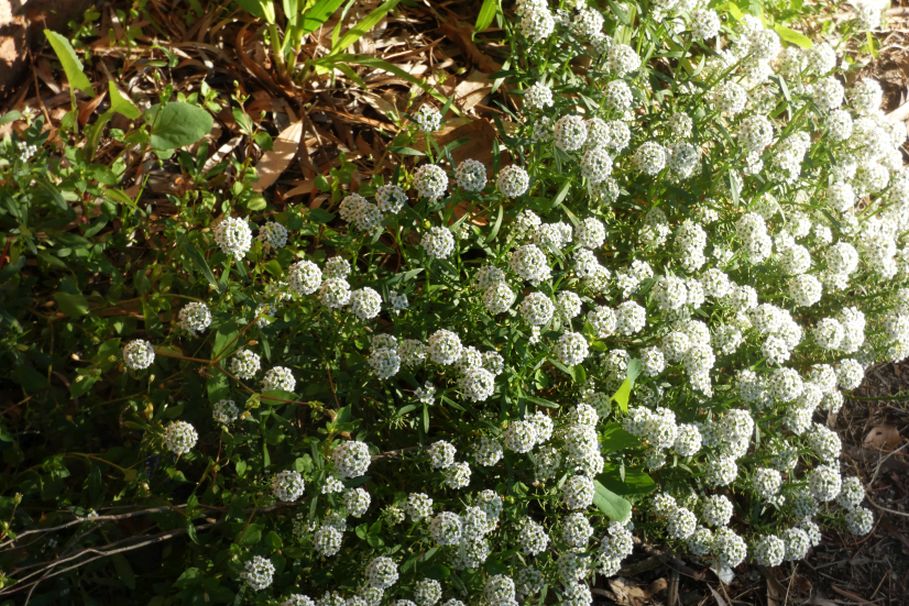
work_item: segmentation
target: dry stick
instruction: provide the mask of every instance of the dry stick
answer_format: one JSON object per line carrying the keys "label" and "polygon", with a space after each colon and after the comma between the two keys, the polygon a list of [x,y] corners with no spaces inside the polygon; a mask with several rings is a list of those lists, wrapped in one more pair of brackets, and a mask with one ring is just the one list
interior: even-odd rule
{"label": "dry stick", "polygon": [[163,506],[151,508],[120,514],[114,514],[80,517],[65,523],[55,526],[44,528],[24,531],[16,536],[16,538],[0,543],[0,548],[6,547],[13,544],[21,538],[34,534],[45,533],[60,530],[76,525],[89,522],[96,522],[126,519],[147,514],[178,510],[186,507],[185,503],[184,505],[169,506]]}
{"label": "dry stick", "polygon": [[[186,528],[160,533],[146,540],[123,547],[102,551],[91,549],[82,550],[79,555],[93,553],[98,554],[62,569],[50,573],[50,569],[64,561],[53,564],[42,577],[25,585],[13,585],[7,590],[0,590],[0,595],[7,595],[21,591],[27,587],[31,587],[26,600],[26,604],[30,600],[32,593],[42,581],[76,569],[98,559],[130,551],[177,537],[188,532]],[[218,522],[211,522],[194,526],[196,532],[214,526]]]}

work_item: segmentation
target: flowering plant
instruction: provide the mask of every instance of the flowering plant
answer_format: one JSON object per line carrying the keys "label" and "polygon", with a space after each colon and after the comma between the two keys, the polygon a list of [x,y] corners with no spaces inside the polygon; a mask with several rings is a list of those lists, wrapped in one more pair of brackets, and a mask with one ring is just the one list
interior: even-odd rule
{"label": "flowering plant", "polygon": [[[806,557],[826,524],[866,534],[873,523],[859,478],[840,475],[840,439],[823,423],[861,382],[867,365],[909,356],[909,177],[899,152],[907,131],[881,114],[881,88],[872,80],[854,78],[840,58],[846,42],[834,37],[805,48],[787,44],[756,16],[719,13],[700,1],[626,2],[607,12],[581,1],[520,0],[504,24],[510,48],[508,129],[500,135],[509,152],[456,163],[430,136],[444,118],[427,104],[416,112],[411,132],[431,142],[417,163],[338,197],[335,213],[291,207],[256,219],[230,208],[217,221],[187,208],[195,232],[150,254],[149,264],[171,273],[136,277],[142,320],[109,322],[84,395],[104,376],[122,390],[124,447],[108,453],[126,480],[116,500],[153,501],[162,494],[185,495],[179,509],[195,540],[179,552],[187,569],[174,586],[181,598],[203,589],[225,604],[238,595],[257,603],[452,606],[470,602],[591,604],[590,580],[616,574],[637,542],[662,543],[710,565],[725,580],[746,560],[769,566]],[[194,521],[216,514],[217,522],[196,537]],[[179,233],[178,217],[165,230]]]}

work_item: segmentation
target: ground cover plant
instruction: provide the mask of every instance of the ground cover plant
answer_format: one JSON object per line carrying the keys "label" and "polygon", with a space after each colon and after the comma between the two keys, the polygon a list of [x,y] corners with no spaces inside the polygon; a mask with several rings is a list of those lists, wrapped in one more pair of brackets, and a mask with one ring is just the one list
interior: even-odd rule
{"label": "ground cover plant", "polygon": [[[140,590],[149,603],[367,604],[592,603],[591,582],[615,575],[636,547],[660,546],[708,566],[725,582],[746,562],[768,567],[809,557],[825,526],[865,535],[874,523],[860,480],[839,470],[840,438],[825,425],[872,364],[909,356],[909,178],[900,152],[906,126],[885,120],[878,84],[854,75],[856,56],[882,7],[859,2],[849,17],[808,37],[785,23],[796,2],[755,14],[735,5],[694,2],[597,3],[526,0],[512,6],[483,2],[477,26],[499,25],[507,59],[498,73],[498,135],[489,149],[459,160],[458,144],[434,136],[458,109],[429,91],[402,119],[406,125],[388,144],[396,166],[357,184],[343,165],[317,181],[325,206],[274,205],[259,191],[249,159],[210,167],[204,137],[229,103],[205,84],[190,95],[169,90],[144,107],[111,82],[108,109],[89,124],[74,109],[49,141],[44,116],[30,112],[6,115],[18,128],[2,142],[3,308],[4,377],[20,391],[4,415],[3,572],[0,597],[92,601],[89,589],[119,596]],[[330,18],[304,19],[293,4],[239,3],[267,23],[268,49],[288,81],[366,61],[346,52],[364,29],[374,27],[397,3],[385,2],[348,30],[338,20],[336,44],[323,59],[297,60],[293,45]],[[186,180],[165,214],[121,186],[127,153],[179,166]],[[68,39],[47,33],[73,91],[94,92]],[[97,161],[101,137],[111,137],[125,151],[112,162]]]}

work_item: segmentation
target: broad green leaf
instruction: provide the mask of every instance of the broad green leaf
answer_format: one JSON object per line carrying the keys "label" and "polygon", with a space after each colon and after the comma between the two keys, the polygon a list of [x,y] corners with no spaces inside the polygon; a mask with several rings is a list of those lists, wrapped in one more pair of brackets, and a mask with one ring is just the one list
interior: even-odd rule
{"label": "broad green leaf", "polygon": [[276,23],[276,17],[272,0],[236,0],[237,4],[242,8],[254,16],[264,20],[270,24]]}
{"label": "broad green leaf", "polygon": [[94,91],[81,63],[72,46],[67,38],[51,30],[45,30],[45,35],[61,63],[69,84],[71,88],[79,90],[94,96]]}
{"label": "broad green leaf", "polygon": [[607,488],[597,480],[594,480],[595,491],[594,498],[594,505],[609,518],[615,521],[623,522],[629,518],[631,513],[631,503]]}
{"label": "broad green leaf", "polygon": [[157,104],[148,109],[145,114],[145,120],[151,130],[151,146],[156,150],[170,150],[192,144],[196,142],[209,133],[213,125],[212,116],[202,108],[186,102],[170,102],[163,104]]}
{"label": "broad green leaf", "polygon": [[640,446],[640,439],[629,433],[617,422],[611,422],[606,424],[601,434],[601,447],[604,452],[620,452],[627,449]]}
{"label": "broad green leaf", "polygon": [[475,32],[481,32],[490,26],[499,8],[499,0],[484,0],[483,4],[476,20],[474,28]]}
{"label": "broad green leaf", "polygon": [[797,31],[783,25],[778,24],[773,27],[773,30],[785,41],[805,49],[811,48],[813,44],[812,40],[805,35]]}
{"label": "broad green leaf", "polygon": [[214,341],[212,348],[212,359],[217,359],[227,354],[229,349],[236,345],[239,332],[237,324],[231,321],[229,321],[220,325],[215,334]]}
{"label": "broad green leaf", "polygon": [[305,12],[303,20],[303,33],[306,34],[313,32],[320,27],[334,14],[345,0],[319,0],[310,8]]}
{"label": "broad green leaf", "polygon": [[89,307],[86,298],[81,294],[74,294],[63,292],[56,292],[53,296],[61,311],[66,315],[70,317],[78,317],[89,313]]}
{"label": "broad green leaf", "polygon": [[285,18],[286,18],[290,27],[294,27],[296,25],[299,14],[299,6],[297,0],[282,0],[282,6]]}
{"label": "broad green leaf", "polygon": [[598,476],[598,480],[608,489],[619,495],[632,495],[647,494],[656,489],[656,482],[645,472],[638,470],[625,470],[623,479],[616,465],[607,464],[602,474]]}
{"label": "broad green leaf", "polygon": [[136,107],[130,99],[122,93],[113,81],[109,81],[108,86],[111,105],[111,109],[129,119],[134,120],[139,119],[142,115],[140,110]]}
{"label": "broad green leaf", "polygon": [[0,126],[2,126],[15,121],[21,118],[22,114],[16,110],[12,110],[0,116]]}
{"label": "broad green leaf", "polygon": [[331,51],[332,54],[342,52],[352,45],[364,35],[370,32],[386,15],[391,10],[398,4],[400,0],[387,0],[371,12],[352,28],[345,33],[338,41]]}
{"label": "broad green leaf", "polygon": [[626,378],[611,399],[617,403],[619,407],[623,412],[627,413],[628,409],[630,394],[636,379],[641,371],[641,362],[637,359],[631,359],[628,363]]}

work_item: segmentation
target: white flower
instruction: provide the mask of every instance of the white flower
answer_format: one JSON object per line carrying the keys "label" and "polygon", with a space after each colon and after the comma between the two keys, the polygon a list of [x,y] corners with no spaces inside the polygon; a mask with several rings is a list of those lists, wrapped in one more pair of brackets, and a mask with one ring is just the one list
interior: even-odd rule
{"label": "white flower", "polygon": [[350,311],[358,318],[362,320],[368,320],[376,317],[381,312],[381,296],[373,289],[369,287],[364,287],[351,292],[349,302]]}
{"label": "white flower", "polygon": [[396,583],[399,577],[397,567],[392,559],[384,556],[380,556],[373,559],[366,568],[366,575],[367,581],[370,586],[383,590],[388,589]]}
{"label": "white flower", "polygon": [[376,205],[381,212],[386,213],[397,214],[406,204],[408,199],[406,193],[400,186],[393,184],[387,184],[379,187],[375,193]]}
{"label": "white flower", "polygon": [[259,228],[258,239],[273,249],[279,249],[284,247],[287,243],[288,233],[287,229],[281,224],[274,221],[269,221]]}
{"label": "white flower", "polygon": [[305,483],[300,473],[294,470],[284,470],[273,476],[271,484],[273,495],[279,500],[286,502],[294,502],[302,496],[305,488]]}
{"label": "white flower", "polygon": [[454,238],[450,230],[444,227],[434,226],[422,236],[421,245],[426,253],[433,258],[442,259],[449,257],[453,252],[455,244]]}
{"label": "white flower", "polygon": [[132,370],[140,370],[148,368],[154,362],[155,356],[154,348],[147,340],[137,339],[127,343],[123,348],[123,357],[125,366]]}
{"label": "white flower", "polygon": [[177,455],[182,455],[190,452],[195,445],[198,439],[198,435],[195,429],[190,423],[183,421],[174,421],[165,428],[164,435],[164,444],[167,449]]}
{"label": "white flower", "polygon": [[530,110],[540,110],[553,105],[553,95],[551,89],[543,83],[538,81],[529,87],[524,92],[524,106]]}
{"label": "white flower", "polygon": [[211,313],[205,303],[199,302],[190,302],[181,309],[178,315],[178,324],[184,330],[193,334],[201,333],[209,327],[212,321]]}
{"label": "white flower", "polygon": [[428,339],[428,354],[430,359],[434,362],[441,365],[450,365],[456,362],[461,357],[462,349],[462,345],[460,339],[456,333],[445,329],[441,329],[434,332]]}
{"label": "white flower", "polygon": [[371,461],[368,447],[365,443],[358,441],[348,441],[342,443],[336,447],[332,454],[332,460],[335,470],[341,478],[355,478],[364,475],[367,471]]}
{"label": "white flower", "polygon": [[230,364],[230,372],[242,380],[248,380],[254,377],[258,372],[260,368],[260,357],[249,349],[244,349],[237,352],[232,358]]}
{"label": "white flower", "polygon": [[241,579],[247,583],[253,591],[260,591],[268,587],[272,584],[275,567],[269,559],[256,555],[245,562],[243,571],[240,575]]}
{"label": "white flower", "polygon": [[434,202],[442,197],[446,192],[448,185],[448,177],[444,170],[439,166],[432,164],[426,164],[419,167],[414,175],[414,186],[420,196]]}
{"label": "white flower", "polygon": [[522,167],[515,165],[509,165],[500,169],[496,181],[496,186],[499,192],[509,198],[513,198],[521,196],[528,190],[529,184],[529,175]]}
{"label": "white flower", "polygon": [[263,391],[272,391],[276,390],[280,391],[293,392],[296,385],[296,381],[290,369],[282,366],[275,366],[267,371],[263,378]]}
{"label": "white flower", "polygon": [[235,402],[229,399],[222,399],[215,403],[212,410],[212,416],[215,421],[223,425],[228,425],[234,421],[239,415],[240,411]]}
{"label": "white flower", "polygon": [[233,257],[237,260],[242,259],[246,254],[251,246],[252,240],[252,234],[249,226],[246,220],[232,217],[225,217],[215,226],[213,230],[215,241],[224,253]]}
{"label": "white flower", "polygon": [[430,133],[440,129],[442,117],[440,112],[434,107],[430,105],[422,105],[413,116],[414,121],[423,132]]}
{"label": "white flower", "polygon": [[480,192],[485,188],[487,181],[487,172],[484,164],[474,159],[466,159],[459,164],[455,174],[455,178],[458,186],[467,191],[475,193]]}
{"label": "white flower", "polygon": [[554,144],[560,149],[567,152],[575,151],[582,148],[587,138],[587,126],[584,120],[581,116],[569,114],[559,119],[554,126]]}
{"label": "white flower", "polygon": [[562,334],[555,346],[555,354],[559,361],[567,366],[573,366],[582,363],[586,358],[588,354],[588,345],[586,340],[581,334],[574,332],[567,332]]}
{"label": "white flower", "polygon": [[299,295],[308,295],[314,293],[320,286],[322,282],[322,272],[316,264],[311,261],[306,260],[302,260],[291,265],[288,271],[288,287],[295,293]]}

